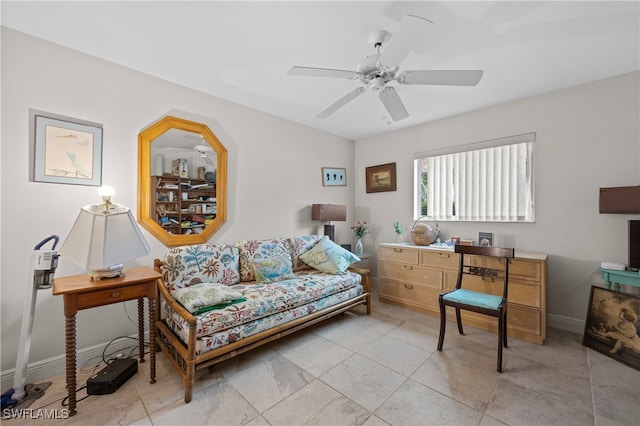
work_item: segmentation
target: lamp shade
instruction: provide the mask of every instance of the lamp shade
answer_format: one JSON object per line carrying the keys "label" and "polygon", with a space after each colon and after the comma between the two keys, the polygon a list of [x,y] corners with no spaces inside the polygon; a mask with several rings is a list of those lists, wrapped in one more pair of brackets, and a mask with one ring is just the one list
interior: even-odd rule
{"label": "lamp shade", "polygon": [[600,188],[599,205],[599,213],[634,214],[640,213],[640,186],[627,186],[625,187],[616,187]]}
{"label": "lamp shade", "polygon": [[312,204],[312,220],[325,221],[346,221],[346,205],[319,204]]}
{"label": "lamp shade", "polygon": [[60,251],[61,256],[84,268],[97,269],[108,267],[149,254],[150,248],[141,232],[133,216],[128,208],[117,204],[110,204],[106,210],[105,205],[97,204],[83,207]]}

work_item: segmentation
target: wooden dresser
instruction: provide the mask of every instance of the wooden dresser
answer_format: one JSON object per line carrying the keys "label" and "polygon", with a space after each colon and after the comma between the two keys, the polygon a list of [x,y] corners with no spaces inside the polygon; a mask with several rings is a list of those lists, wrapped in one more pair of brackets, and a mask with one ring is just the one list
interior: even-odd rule
{"label": "wooden dresser", "polygon": [[[430,248],[406,244],[390,243],[378,244],[378,281],[379,297],[381,301],[395,304],[434,315],[439,315],[438,297],[441,292],[455,287],[459,262],[459,256],[451,250]],[[516,252],[509,269],[508,318],[508,336],[543,345],[546,335],[547,254]],[[488,330],[497,331],[497,322],[494,318],[462,311],[463,323]],[[466,288],[486,291],[480,279]],[[479,266],[492,267],[481,262],[485,259],[475,258]],[[454,310],[448,310],[451,319],[455,320]]]}

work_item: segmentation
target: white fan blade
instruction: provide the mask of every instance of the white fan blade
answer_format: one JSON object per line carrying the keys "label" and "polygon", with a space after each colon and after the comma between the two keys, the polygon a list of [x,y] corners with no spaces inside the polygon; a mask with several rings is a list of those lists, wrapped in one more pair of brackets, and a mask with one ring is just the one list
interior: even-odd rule
{"label": "white fan blade", "polygon": [[394,121],[398,121],[408,117],[409,115],[399,96],[396,91],[393,87],[388,86],[379,93],[379,97],[385,107],[391,116]]}
{"label": "white fan blade", "polygon": [[432,23],[432,21],[419,17],[411,15],[405,15],[401,20],[398,30],[393,34],[388,44],[382,53],[378,61],[378,65],[390,69],[398,65],[407,55],[416,42],[425,37],[427,28],[427,23]]}
{"label": "white fan blade", "polygon": [[353,91],[348,93],[316,116],[316,118],[325,118],[329,116],[357,97],[363,93],[365,89],[364,87],[359,87]]}
{"label": "white fan blade", "polygon": [[402,84],[435,85],[476,86],[484,74],[482,70],[415,70],[413,71],[403,71],[398,77],[398,82]]}
{"label": "white fan blade", "polygon": [[319,68],[294,66],[288,71],[288,75],[308,76],[315,77],[321,77],[342,78],[349,79],[358,77],[359,73],[353,71],[334,69]]}

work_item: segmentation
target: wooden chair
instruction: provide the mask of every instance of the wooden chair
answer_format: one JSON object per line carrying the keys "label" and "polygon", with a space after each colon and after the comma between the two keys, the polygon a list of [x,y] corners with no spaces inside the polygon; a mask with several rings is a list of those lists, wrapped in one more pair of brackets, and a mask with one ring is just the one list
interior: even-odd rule
{"label": "wooden chair", "polygon": [[443,293],[439,295],[440,318],[440,331],[437,349],[442,352],[443,343],[446,327],[446,306],[451,306],[455,308],[459,334],[464,335],[460,313],[462,309],[495,317],[498,319],[498,348],[497,371],[502,373],[502,362],[503,346],[507,348],[507,310],[508,274],[510,259],[514,258],[514,248],[508,248],[471,246],[455,245],[455,252],[459,254],[459,267],[456,287],[452,291]]}

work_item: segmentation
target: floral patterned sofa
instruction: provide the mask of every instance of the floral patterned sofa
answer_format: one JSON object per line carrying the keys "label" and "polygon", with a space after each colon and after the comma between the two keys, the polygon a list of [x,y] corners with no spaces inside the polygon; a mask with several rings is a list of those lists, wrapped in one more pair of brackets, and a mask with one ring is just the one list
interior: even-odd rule
{"label": "floral patterned sofa", "polygon": [[169,250],[163,260],[155,259],[155,269],[162,274],[163,282],[159,287],[160,302],[157,306],[157,345],[169,358],[182,377],[185,385],[185,403],[190,401],[196,371],[208,367],[360,305],[365,305],[367,315],[371,307],[370,293],[371,283],[369,272],[350,265],[361,260],[322,235],[305,235],[295,237],[264,240],[247,240],[232,244],[204,244],[180,247]]}

